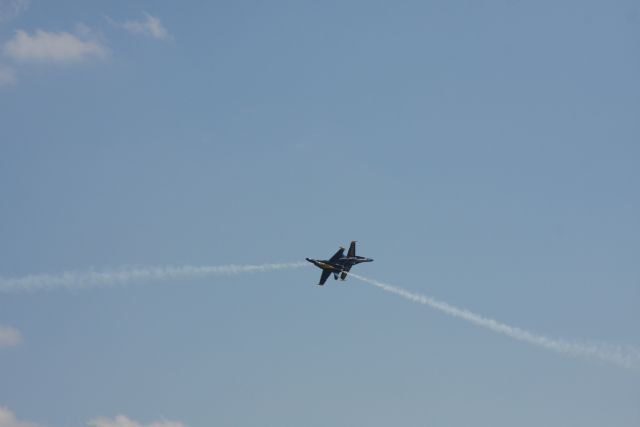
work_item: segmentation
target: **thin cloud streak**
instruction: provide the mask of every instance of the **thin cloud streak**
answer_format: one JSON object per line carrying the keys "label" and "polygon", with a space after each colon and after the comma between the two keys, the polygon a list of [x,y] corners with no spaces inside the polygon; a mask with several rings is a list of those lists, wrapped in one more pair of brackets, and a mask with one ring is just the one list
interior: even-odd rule
{"label": "thin cloud streak", "polygon": [[30,1],[28,0],[0,0],[0,23],[5,22],[17,17],[20,13],[24,11],[28,8]]}
{"label": "thin cloud streak", "polygon": [[5,86],[7,86],[15,84],[16,80],[16,78],[15,73],[13,69],[8,67],[1,64],[0,65],[0,87]]}
{"label": "thin cloud streak", "polygon": [[397,295],[414,302],[429,306],[451,316],[465,320],[473,324],[507,336],[517,340],[522,341],[566,355],[570,356],[601,360],[625,368],[640,371],[640,352],[636,349],[601,345],[576,343],[558,339],[553,339],[542,335],[536,334],[520,328],[514,327],[474,313],[468,310],[456,307],[449,304],[424,295],[413,293],[404,289],[387,284],[352,273],[348,273],[353,277],[386,291]]}
{"label": "thin cloud streak", "polygon": [[200,278],[214,276],[226,276],[247,273],[265,272],[303,267],[309,265],[304,262],[294,262],[292,263],[277,263],[250,265],[194,266],[165,266],[130,268],[122,268],[114,270],[98,271],[70,271],[55,275],[46,274],[25,276],[20,278],[0,278],[0,293],[19,293],[61,289],[70,290],[75,290],[124,285],[140,282],[163,281],[181,279]]}
{"label": "thin cloud streak", "polygon": [[160,40],[168,40],[172,38],[169,32],[163,25],[159,18],[145,12],[144,14],[146,19],[141,21],[130,20],[118,25],[130,32],[134,34],[140,34],[152,38]]}

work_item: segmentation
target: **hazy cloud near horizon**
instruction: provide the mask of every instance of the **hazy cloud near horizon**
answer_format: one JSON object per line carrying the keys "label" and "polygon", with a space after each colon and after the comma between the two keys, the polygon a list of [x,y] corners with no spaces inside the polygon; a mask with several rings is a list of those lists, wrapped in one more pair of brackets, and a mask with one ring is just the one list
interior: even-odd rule
{"label": "hazy cloud near horizon", "polygon": [[6,407],[0,406],[0,427],[43,427],[38,424],[30,422],[18,420],[15,415],[10,409]]}
{"label": "hazy cloud near horizon", "polygon": [[[167,420],[155,421],[145,424],[134,420],[124,415],[118,415],[113,418],[103,417],[99,417],[88,421],[86,425],[90,427],[188,427],[180,422]],[[21,420],[16,417],[15,413],[5,406],[0,406],[0,427],[45,427],[40,424]]]}
{"label": "hazy cloud near horizon", "polygon": [[97,418],[90,421],[87,425],[91,427],[186,427],[182,422],[170,421],[165,420],[161,421],[155,421],[148,424],[143,424],[133,420],[123,415],[118,415],[112,419],[104,417]]}
{"label": "hazy cloud near horizon", "polygon": [[[4,325],[0,325],[0,347],[7,346],[16,346],[22,342],[22,337],[20,332],[16,328],[9,326]],[[4,427],[1,425],[0,423],[0,427]]]}

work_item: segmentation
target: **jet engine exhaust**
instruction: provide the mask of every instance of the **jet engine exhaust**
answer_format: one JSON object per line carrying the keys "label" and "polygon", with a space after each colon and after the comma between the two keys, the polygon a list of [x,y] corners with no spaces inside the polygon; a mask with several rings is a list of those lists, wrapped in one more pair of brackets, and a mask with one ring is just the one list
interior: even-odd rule
{"label": "jet engine exhaust", "polygon": [[411,292],[404,289],[387,284],[349,272],[350,276],[411,301],[429,306],[451,316],[462,319],[473,324],[507,336],[514,339],[532,344],[564,355],[589,359],[594,359],[610,363],[631,370],[640,371],[640,351],[636,348],[591,344],[582,344],[559,339],[555,339],[533,333],[517,327],[511,326],[435,299],[427,296]]}
{"label": "jet engine exhaust", "polygon": [[0,278],[0,292],[7,293],[33,292],[38,291],[63,289],[70,290],[75,290],[123,285],[136,282],[163,281],[163,280],[197,278],[213,276],[226,276],[246,273],[265,272],[305,267],[309,265],[305,262],[293,262],[291,263],[276,263],[251,265],[191,266],[166,266],[121,268],[113,270],[95,271],[70,271],[55,275],[46,274],[25,276],[20,278]]}

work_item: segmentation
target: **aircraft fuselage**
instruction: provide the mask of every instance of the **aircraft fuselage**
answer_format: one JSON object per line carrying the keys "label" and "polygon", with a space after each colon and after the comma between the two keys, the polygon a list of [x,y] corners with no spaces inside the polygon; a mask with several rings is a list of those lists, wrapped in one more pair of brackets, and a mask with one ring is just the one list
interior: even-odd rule
{"label": "aircraft fuselage", "polygon": [[354,265],[365,262],[372,262],[373,259],[357,256],[359,257],[345,257],[335,261],[327,260],[318,260],[307,258],[305,259],[320,268],[324,270],[330,270],[339,273],[346,269],[350,269]]}
{"label": "aircraft fuselage", "polygon": [[341,280],[345,280],[348,273],[353,266],[360,263],[374,261],[372,259],[355,255],[355,241],[353,241],[350,246],[349,251],[347,256],[343,256],[344,248],[341,247],[331,259],[327,260],[319,260],[306,258],[306,260],[323,270],[319,285],[323,285],[332,272],[336,280],[340,274]]}

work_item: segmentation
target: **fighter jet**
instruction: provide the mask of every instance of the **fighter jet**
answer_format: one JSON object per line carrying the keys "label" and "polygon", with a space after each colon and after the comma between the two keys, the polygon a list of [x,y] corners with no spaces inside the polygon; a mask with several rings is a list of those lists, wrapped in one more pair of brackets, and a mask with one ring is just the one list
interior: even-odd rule
{"label": "fighter jet", "polygon": [[329,260],[318,260],[307,258],[305,259],[323,270],[318,285],[322,286],[333,272],[333,274],[336,281],[340,275],[341,280],[345,280],[346,277],[352,266],[360,263],[373,261],[373,259],[357,256],[356,255],[356,241],[352,241],[349,248],[347,256],[344,256],[345,247],[341,247]]}

